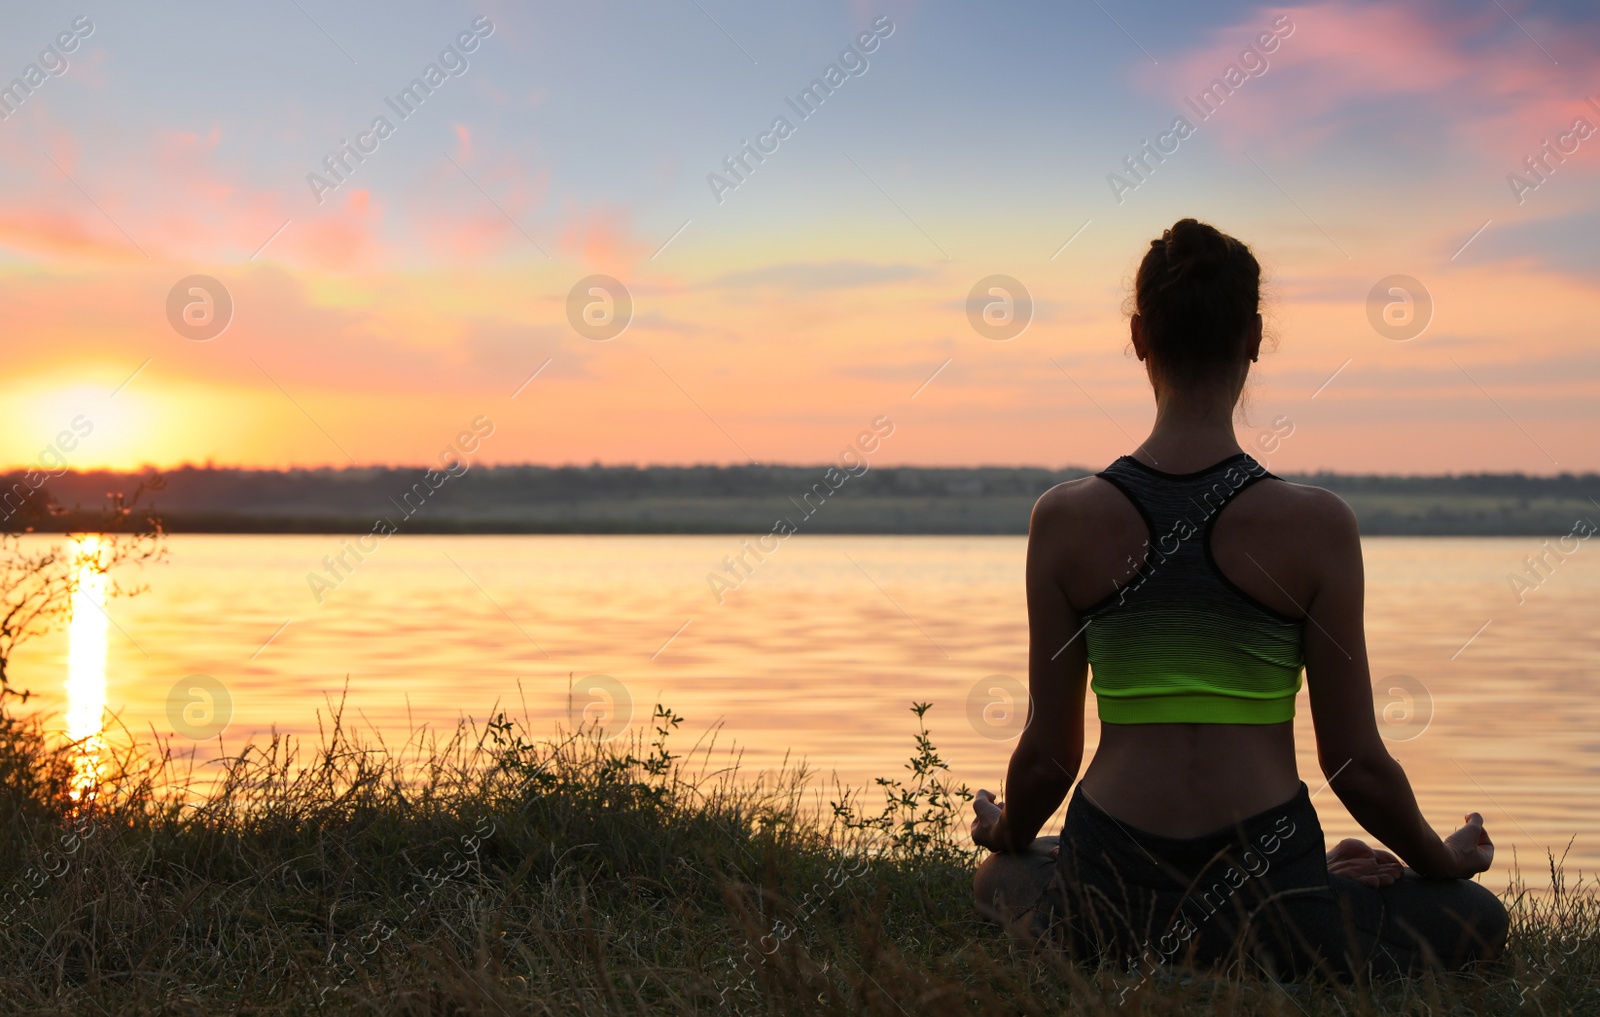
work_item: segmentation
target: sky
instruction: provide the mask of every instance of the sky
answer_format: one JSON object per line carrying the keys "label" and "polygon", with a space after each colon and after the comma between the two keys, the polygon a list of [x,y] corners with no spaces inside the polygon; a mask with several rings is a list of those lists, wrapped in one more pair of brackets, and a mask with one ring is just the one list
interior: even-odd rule
{"label": "sky", "polygon": [[646,5],[286,1],[268,4],[10,5],[0,43],[0,464],[127,468],[195,463],[272,468],[431,463],[466,430],[489,431],[472,456],[481,463],[821,463],[884,417],[894,425],[874,464],[1100,466],[1137,445],[1154,417],[1149,387],[1129,348],[1124,303],[1147,243],[1182,216],[1206,220],[1250,244],[1264,268],[1271,350],[1255,365],[1239,439],[1274,470],[1400,473],[1600,470],[1600,355],[1594,313],[1600,272],[1600,12],[1582,2],[1200,4],[1121,0],[1016,3],[664,0]]}

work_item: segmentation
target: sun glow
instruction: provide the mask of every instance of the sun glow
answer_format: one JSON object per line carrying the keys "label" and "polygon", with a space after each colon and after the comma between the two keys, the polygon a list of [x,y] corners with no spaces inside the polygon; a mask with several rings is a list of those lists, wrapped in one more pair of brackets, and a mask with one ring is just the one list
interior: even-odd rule
{"label": "sun glow", "polygon": [[107,651],[108,621],[104,608],[107,581],[104,543],[98,535],[79,536],[73,543],[73,566],[75,573],[70,603],[66,728],[67,737],[76,744],[71,797],[78,801],[88,794],[91,798],[98,783],[103,720],[106,698],[105,670]]}

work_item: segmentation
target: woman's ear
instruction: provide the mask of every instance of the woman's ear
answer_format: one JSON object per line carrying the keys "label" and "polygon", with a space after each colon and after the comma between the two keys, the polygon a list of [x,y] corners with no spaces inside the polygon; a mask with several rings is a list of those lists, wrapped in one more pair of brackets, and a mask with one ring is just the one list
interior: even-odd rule
{"label": "woman's ear", "polygon": [[1250,360],[1254,362],[1258,361],[1260,349],[1263,339],[1263,317],[1258,313],[1254,318],[1248,349]]}
{"label": "woman's ear", "polygon": [[[1142,319],[1137,313],[1130,317],[1130,337],[1138,359],[1142,362],[1146,360],[1148,354],[1142,330]],[[1257,341],[1259,342],[1259,328]]]}

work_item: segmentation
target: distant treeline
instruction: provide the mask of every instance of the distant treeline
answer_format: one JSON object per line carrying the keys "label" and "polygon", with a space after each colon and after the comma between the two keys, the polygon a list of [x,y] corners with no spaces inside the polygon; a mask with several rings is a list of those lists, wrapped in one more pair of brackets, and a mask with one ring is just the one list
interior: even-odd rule
{"label": "distant treeline", "polygon": [[[263,533],[284,532],[365,533],[386,522],[401,533],[765,533],[786,518],[802,533],[1023,534],[1033,501],[1052,485],[1092,473],[1085,469],[877,467],[852,475],[835,466],[592,467],[477,466],[455,472],[392,467],[272,471],[183,467],[162,474],[163,488],[145,494],[141,505],[159,515],[171,532]],[[1600,521],[1600,474],[1533,477],[1515,473],[1404,477],[1319,473],[1284,477],[1332,489],[1351,503],[1368,535],[1551,535],[1568,533],[1580,517]],[[105,505],[108,492],[134,490],[143,474],[98,471],[49,477],[19,472],[0,476],[0,513],[7,528],[67,529]],[[67,510],[54,516],[40,511],[46,503]]]}

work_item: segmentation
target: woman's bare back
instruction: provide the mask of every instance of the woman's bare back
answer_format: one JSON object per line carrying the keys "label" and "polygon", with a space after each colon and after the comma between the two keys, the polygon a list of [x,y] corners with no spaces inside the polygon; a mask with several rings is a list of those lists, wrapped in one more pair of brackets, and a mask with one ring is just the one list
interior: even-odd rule
{"label": "woman's bare back", "polygon": [[[1288,800],[1298,787],[1293,722],[1270,724],[1102,724],[1100,744],[1080,784],[1102,810],[1130,826],[1173,838],[1199,836]],[[1212,555],[1225,577],[1251,597],[1284,616],[1303,617],[1328,565],[1314,549],[1330,511],[1345,511],[1336,497],[1320,489],[1268,479],[1242,490],[1218,515],[1212,534]],[[1134,564],[1146,554],[1147,527],[1135,506],[1111,483],[1092,477],[1060,485],[1044,497],[1056,501],[1047,514],[1058,532],[1033,534],[1032,539],[1046,541],[1055,580],[1074,610],[1080,613],[1135,577]],[[1212,465],[1205,462],[1168,469],[1177,474]]]}

